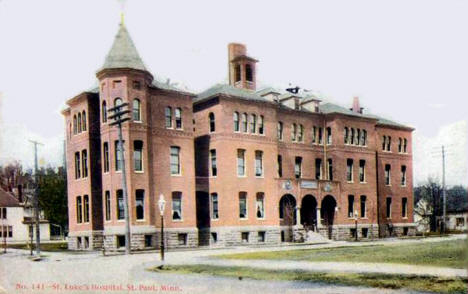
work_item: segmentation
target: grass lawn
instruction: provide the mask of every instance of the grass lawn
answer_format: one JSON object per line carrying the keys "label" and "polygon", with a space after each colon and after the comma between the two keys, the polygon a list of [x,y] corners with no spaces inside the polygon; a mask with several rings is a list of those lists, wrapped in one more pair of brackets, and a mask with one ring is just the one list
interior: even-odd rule
{"label": "grass lawn", "polygon": [[[44,243],[40,245],[40,247],[41,251],[56,252],[64,251],[68,251],[68,246],[66,242],[59,242],[55,243]],[[24,244],[8,244],[7,247],[8,248],[22,249],[29,250],[29,249],[28,245],[23,243]],[[35,244],[33,244],[33,251],[35,247]]]}
{"label": "grass lawn", "polygon": [[468,279],[464,278],[444,278],[424,276],[415,276],[384,274],[333,273],[317,272],[308,272],[299,270],[289,271],[269,270],[244,267],[227,267],[203,265],[182,265],[180,266],[165,266],[163,269],[153,268],[149,270],[156,272],[187,274],[203,274],[238,278],[240,277],[261,280],[283,280],[337,284],[353,286],[363,286],[392,289],[407,289],[421,291],[428,291],[440,293],[467,293],[467,287]]}
{"label": "grass lawn", "polygon": [[453,240],[451,241],[433,242],[429,243],[423,242],[410,244],[390,245],[374,245],[354,247],[344,247],[320,249],[305,249],[269,252],[258,252],[235,254],[218,255],[217,257],[228,259],[279,259],[290,260],[313,261],[361,262],[382,263],[392,263],[435,266],[457,268],[466,268],[468,261],[468,245],[467,240]]}

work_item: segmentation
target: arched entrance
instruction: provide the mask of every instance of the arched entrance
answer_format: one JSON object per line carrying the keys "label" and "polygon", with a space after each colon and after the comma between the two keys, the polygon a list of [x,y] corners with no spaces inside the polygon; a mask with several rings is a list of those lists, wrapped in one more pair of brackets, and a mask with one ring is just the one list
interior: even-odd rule
{"label": "arched entrance", "polygon": [[327,228],[328,232],[328,238],[331,239],[332,237],[333,221],[334,223],[335,210],[337,205],[336,201],[333,196],[329,195],[327,195],[327,196],[323,198],[321,206],[321,216],[323,220],[323,225]]}
{"label": "arched entrance", "polygon": [[283,225],[290,226],[295,225],[296,223],[296,199],[290,194],[286,194],[281,197],[279,204],[279,216],[282,221]]}
{"label": "arched entrance", "polygon": [[301,207],[301,224],[308,230],[310,230],[315,231],[317,224],[317,202],[314,196],[310,195],[307,195],[302,198]]}

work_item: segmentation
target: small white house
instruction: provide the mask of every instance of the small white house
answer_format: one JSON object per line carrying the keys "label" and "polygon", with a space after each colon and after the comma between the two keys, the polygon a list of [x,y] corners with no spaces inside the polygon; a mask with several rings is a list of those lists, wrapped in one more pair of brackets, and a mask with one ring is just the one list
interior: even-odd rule
{"label": "small white house", "polygon": [[[5,241],[8,243],[12,242],[17,243],[27,243],[30,239],[30,230],[33,230],[33,240],[35,240],[35,230],[31,224],[35,227],[33,210],[30,205],[21,202],[12,194],[5,191],[0,188],[0,245]],[[44,219],[42,212],[40,215],[40,235],[41,241],[50,241],[50,228],[49,221]]]}

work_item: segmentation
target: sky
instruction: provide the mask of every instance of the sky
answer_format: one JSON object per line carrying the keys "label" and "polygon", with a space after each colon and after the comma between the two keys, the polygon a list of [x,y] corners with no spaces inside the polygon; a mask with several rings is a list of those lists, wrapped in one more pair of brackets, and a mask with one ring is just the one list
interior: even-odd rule
{"label": "sky", "polygon": [[257,76],[259,85],[284,88],[290,84],[320,92],[325,98],[344,106],[351,106],[352,96],[358,96],[365,110],[414,127],[414,165],[416,182],[421,182],[431,175],[437,177],[440,171],[440,161],[435,153],[443,143],[450,146],[454,163],[446,168],[451,174],[448,184],[467,184],[468,96],[468,42],[466,37],[468,1],[457,0],[437,1],[293,1],[208,1],[82,0],[76,1],[0,0],[0,164],[16,158],[30,167],[33,156],[30,139],[41,140],[40,155],[42,165],[62,163],[64,123],[60,112],[65,106],[65,101],[92,87],[96,81],[95,73],[100,68],[117,32],[121,10],[125,16],[125,23],[145,64],[156,78],[164,81],[168,78],[173,82],[197,93],[227,78],[227,44],[232,41],[246,44],[249,55],[258,59]]}

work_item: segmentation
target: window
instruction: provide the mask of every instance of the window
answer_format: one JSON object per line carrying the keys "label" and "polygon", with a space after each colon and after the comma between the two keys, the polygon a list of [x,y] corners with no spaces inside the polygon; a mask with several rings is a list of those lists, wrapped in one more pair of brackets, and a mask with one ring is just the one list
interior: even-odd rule
{"label": "window", "polygon": [[353,145],[354,143],[355,133],[355,129],[353,128],[351,128],[351,132],[350,137],[349,144]]}
{"label": "window", "polygon": [[88,175],[88,165],[87,154],[87,150],[82,150],[82,174],[85,179]]}
{"label": "window", "polygon": [[352,182],[353,180],[353,159],[347,159],[347,180],[348,182]]}
{"label": "window", "polygon": [[[123,151],[123,147],[122,145],[122,150],[120,150],[119,144],[120,146],[119,141],[115,141],[114,145],[115,155],[115,169],[116,171],[120,171],[122,170],[123,158],[122,159]],[[123,141],[122,144],[123,146]]]}
{"label": "window", "polygon": [[365,218],[366,216],[366,196],[362,195],[360,197],[360,216],[361,218]]}
{"label": "window", "polygon": [[257,218],[263,219],[265,217],[264,204],[264,193],[260,192],[256,194],[256,214]]}
{"label": "window", "polygon": [[187,245],[187,233],[179,233],[178,236],[178,245]]}
{"label": "window", "polygon": [[109,172],[109,151],[108,142],[104,142],[103,147],[103,169],[105,173],[108,172]]}
{"label": "window", "polygon": [[402,144],[403,142],[402,138],[399,138],[398,148],[398,152],[401,153],[402,151],[402,146],[403,148]]}
{"label": "window", "polygon": [[258,178],[259,177],[263,176],[263,152],[261,151],[255,151],[255,174]]}
{"label": "window", "polygon": [[117,237],[117,248],[120,248],[125,247],[126,243],[125,236],[123,235],[119,235],[115,236]]}
{"label": "window", "polygon": [[361,134],[361,130],[359,129],[358,128],[356,134],[355,143],[356,145],[360,145]]}
{"label": "window", "polygon": [[318,158],[316,158],[315,161],[315,177],[318,181],[319,180],[322,178],[322,159]]}
{"label": "window", "polygon": [[318,136],[318,142],[321,146],[323,143],[323,128],[319,127],[318,130],[319,135]]}
{"label": "window", "polygon": [[312,137],[312,143],[315,144],[317,143],[317,127],[315,126],[313,126]]}
{"label": "window", "polygon": [[77,119],[76,115],[74,115],[73,120],[73,134],[77,134]]}
{"label": "window", "polygon": [[401,186],[406,186],[406,167],[407,166],[403,165],[401,167]]}
{"label": "window", "polygon": [[114,107],[122,104],[122,99],[120,98],[116,98],[114,101]]}
{"label": "window", "polygon": [[145,247],[152,247],[153,245],[153,240],[152,235],[146,235],[144,236],[145,240]]}
{"label": "window", "polygon": [[302,174],[302,157],[295,157],[295,170],[294,168],[295,174],[295,178],[301,178]]}
{"label": "window", "polygon": [[406,138],[402,141],[404,141],[403,148],[403,152],[406,153],[407,153],[407,139]]}
{"label": "window", "polygon": [[217,243],[217,233],[215,232],[211,232],[211,239],[212,243]]}
{"label": "window", "polygon": [[385,167],[385,183],[386,185],[390,185],[391,183],[391,178],[390,171],[391,173],[391,168],[390,164],[386,164]]}
{"label": "window", "polygon": [[140,81],[133,81],[133,89],[139,90],[141,89],[141,85]]}
{"label": "window", "polygon": [[212,177],[216,177],[217,175],[217,166],[216,151],[217,150],[214,149],[210,150],[210,157],[211,175]]}
{"label": "window", "polygon": [[348,195],[348,217],[350,218],[354,217],[354,195]]}
{"label": "window", "polygon": [[82,124],[81,113],[78,113],[77,117],[78,127],[78,133],[81,133],[82,131]]}
{"label": "window", "polygon": [[134,99],[133,102],[133,121],[140,122],[141,120],[141,103],[139,99]]}
{"label": "window", "polygon": [[242,149],[238,149],[237,152],[237,175],[240,176],[245,176],[245,150]]}
{"label": "window", "polygon": [[213,219],[217,219],[219,218],[218,207],[218,197],[217,193],[212,193],[211,196],[211,218]]}
{"label": "window", "polygon": [[240,64],[236,64],[235,69],[235,81],[237,82],[241,81],[241,68]]}
{"label": "window", "polygon": [[88,195],[84,195],[83,201],[84,203],[84,221],[85,223],[89,222],[89,197]]}
{"label": "window", "polygon": [[258,242],[261,243],[265,242],[265,235],[266,235],[265,231],[259,231],[258,234]]}
{"label": "window", "polygon": [[278,177],[280,177],[281,179],[282,175],[282,157],[283,156],[279,155],[277,157],[277,167]]}
{"label": "window", "polygon": [[291,129],[291,139],[292,141],[296,141],[297,127],[298,126],[294,123],[293,122]]}
{"label": "window", "polygon": [[81,196],[78,196],[76,199],[76,207],[77,223],[82,223],[83,219],[82,208],[82,200]]}
{"label": "window", "polygon": [[13,231],[12,226],[8,226],[8,237],[11,238],[13,237]]}
{"label": "window", "polygon": [[119,220],[123,220],[125,216],[124,207],[124,201],[123,194],[123,190],[118,190],[116,191],[117,201],[117,219]]}
{"label": "window", "polygon": [[403,218],[407,218],[407,199],[408,198],[404,197],[402,199],[402,216]]}
{"label": "window", "polygon": [[135,193],[135,199],[136,215],[136,219],[139,220],[143,220],[144,218],[144,190],[140,189],[137,189]]}
{"label": "window", "polygon": [[391,209],[392,199],[391,197],[387,197],[386,200],[386,216],[387,218],[391,218]]}
{"label": "window", "polygon": [[252,82],[253,80],[253,78],[252,69],[250,64],[246,64],[245,66],[246,74],[246,80]]}
{"label": "window", "polygon": [[180,147],[175,146],[171,146],[170,151],[170,166],[171,174],[174,175],[179,175],[181,174],[180,159]]}
{"label": "window", "polygon": [[265,116],[261,115],[259,117],[259,134],[262,135],[264,134],[264,117]]}
{"label": "window", "polygon": [[134,150],[133,154],[134,160],[134,170],[137,171],[143,171],[143,141],[137,140],[135,141],[134,142]]}
{"label": "window", "polygon": [[6,207],[4,207],[0,209],[0,219],[7,219],[7,211]]}
{"label": "window", "polygon": [[333,166],[332,159],[328,159],[328,180],[333,181]]}
{"label": "window", "polygon": [[387,146],[386,150],[390,152],[391,150],[391,138],[389,135],[387,138]]}
{"label": "window", "polygon": [[176,129],[182,129],[182,112],[181,108],[176,108],[175,111],[175,125]]}
{"label": "window", "polygon": [[329,145],[332,144],[332,131],[330,127],[327,127],[326,131],[327,141],[326,141],[327,143],[325,144]]}
{"label": "window", "polygon": [[234,128],[234,132],[239,132],[240,130],[239,118],[239,114],[238,112],[234,112],[233,116]]}
{"label": "window", "polygon": [[463,227],[465,224],[465,219],[462,217],[457,217],[456,220],[456,226],[459,227]]}
{"label": "window", "polygon": [[103,101],[102,104],[102,122],[105,123],[107,122],[107,106],[106,101]]}
{"label": "window", "polygon": [[248,114],[244,113],[242,115],[242,130],[245,134],[248,130],[248,128],[247,115]]}
{"label": "window", "polygon": [[170,107],[166,107],[165,110],[165,124],[166,128],[172,128],[172,108]]}
{"label": "window", "polygon": [[283,140],[283,124],[282,122],[278,122],[277,127],[277,136],[279,140]]}
{"label": "window", "polygon": [[247,193],[245,192],[239,192],[239,218],[244,219],[248,218],[247,217]]}
{"label": "window", "polygon": [[111,206],[110,191],[105,191],[105,220],[108,221],[111,219]]}
{"label": "window", "polygon": [[304,138],[304,128],[302,124],[299,125],[298,140],[299,142],[303,142]]}
{"label": "window", "polygon": [[215,117],[214,113],[210,112],[212,113],[209,113],[209,131],[211,132],[215,132]]}
{"label": "window", "polygon": [[359,180],[362,184],[363,183],[366,181],[365,176],[365,164],[366,164],[365,160],[360,160],[359,163]]}
{"label": "window", "polygon": [[348,143],[349,137],[349,131],[348,127],[345,127],[344,130],[344,144],[348,144],[349,142]]}
{"label": "window", "polygon": [[385,151],[386,149],[386,145],[387,137],[384,135],[382,138],[382,150]]}
{"label": "window", "polygon": [[79,179],[81,177],[80,160],[80,154],[79,152],[75,152],[75,179]]}
{"label": "window", "polygon": [[172,192],[172,219],[175,220],[182,220],[182,193],[180,192]]}
{"label": "window", "polygon": [[254,114],[252,114],[250,118],[251,119],[250,123],[251,129],[250,127],[250,132],[254,134],[255,133],[256,133],[257,116]]}
{"label": "window", "polygon": [[361,137],[361,145],[363,146],[367,146],[367,132],[366,130],[362,130]]}
{"label": "window", "polygon": [[241,232],[241,239],[243,243],[248,243],[249,241],[249,232]]}
{"label": "window", "polygon": [[83,131],[86,131],[87,129],[87,124],[86,113],[84,110],[82,113],[82,127]]}

